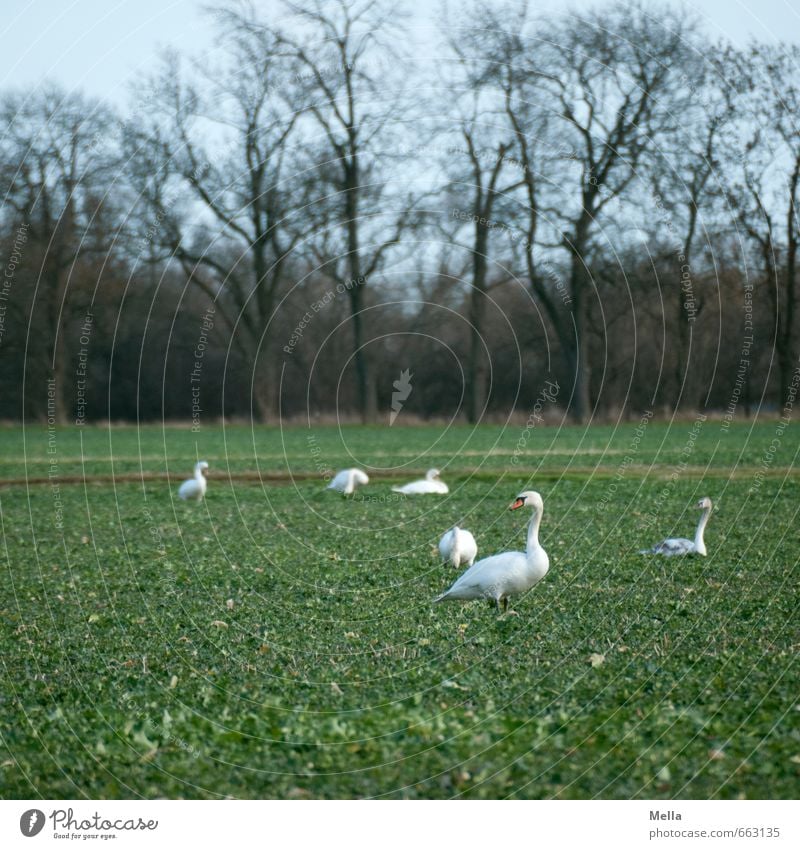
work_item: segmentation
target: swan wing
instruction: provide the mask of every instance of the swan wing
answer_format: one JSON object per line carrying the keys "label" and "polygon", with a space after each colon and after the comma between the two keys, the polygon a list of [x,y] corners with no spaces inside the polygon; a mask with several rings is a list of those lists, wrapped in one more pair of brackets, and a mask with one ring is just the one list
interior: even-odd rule
{"label": "swan wing", "polygon": [[440,481],[419,480],[397,487],[392,487],[393,491],[402,493],[407,495],[428,494],[445,494],[449,492],[448,486]]}
{"label": "swan wing", "polygon": [[336,474],[329,484],[327,488],[339,491],[343,491],[347,484],[348,478],[348,472],[346,471],[341,471]]}
{"label": "swan wing", "polygon": [[507,552],[494,555],[477,562],[463,573],[446,592],[435,600],[454,599],[466,600],[482,598],[500,598],[510,592],[519,591],[519,587],[525,587],[526,554],[519,552]]}
{"label": "swan wing", "polygon": [[178,495],[181,499],[186,500],[198,498],[200,495],[200,486],[197,480],[193,479],[188,479],[181,484],[178,491]]}
{"label": "swan wing", "polygon": [[464,530],[459,531],[460,537],[459,544],[459,548],[461,555],[463,561],[472,562],[477,555],[477,544],[474,537],[471,532]]}
{"label": "swan wing", "polygon": [[408,495],[417,494],[421,494],[427,491],[424,488],[428,481],[416,481],[397,487],[392,487],[393,491]]}
{"label": "swan wing", "polygon": [[668,556],[683,555],[695,552],[695,546],[692,540],[682,538],[668,538],[658,543],[650,549],[643,553],[650,553]]}
{"label": "swan wing", "polygon": [[444,534],[440,539],[438,547],[440,555],[443,560],[448,560],[450,558],[455,540],[455,529],[451,529]]}

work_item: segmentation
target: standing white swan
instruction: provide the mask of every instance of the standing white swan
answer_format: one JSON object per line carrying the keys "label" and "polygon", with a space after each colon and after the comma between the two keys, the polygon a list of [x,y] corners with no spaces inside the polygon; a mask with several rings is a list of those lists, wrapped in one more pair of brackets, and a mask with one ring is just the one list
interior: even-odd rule
{"label": "standing white swan", "polygon": [[343,470],[337,473],[330,483],[327,488],[340,492],[346,495],[353,494],[357,486],[361,485],[365,485],[369,483],[369,479],[366,473],[359,469],[355,468]]}
{"label": "standing white swan", "polygon": [[477,544],[471,532],[455,526],[443,535],[439,543],[439,550],[442,560],[450,563],[456,568],[463,566],[471,567],[477,555]]}
{"label": "standing white swan", "polygon": [[182,483],[178,490],[178,496],[183,500],[193,500],[200,501],[204,498],[207,488],[207,482],[205,474],[209,467],[207,462],[200,461],[195,464],[193,478],[188,479]]}
{"label": "standing white swan", "polygon": [[539,543],[538,534],[543,511],[543,502],[539,493],[532,491],[524,491],[511,503],[510,509],[515,510],[525,506],[534,509],[528,528],[526,552],[504,552],[478,561],[459,577],[451,587],[433,601],[488,599],[491,606],[498,608],[501,601],[505,612],[510,597],[525,592],[539,582],[549,571],[549,557]]}
{"label": "standing white swan", "polygon": [[707,551],[704,539],[704,531],[713,509],[713,504],[710,498],[704,497],[695,506],[703,511],[697,526],[695,537],[693,541],[685,538],[668,538],[656,544],[652,548],[640,551],[641,554],[658,554],[669,556],[692,554],[707,555]]}
{"label": "standing white swan", "polygon": [[429,494],[447,494],[450,490],[445,483],[439,479],[439,469],[432,468],[427,471],[425,479],[411,482],[402,486],[392,487],[392,491],[402,493],[406,495]]}

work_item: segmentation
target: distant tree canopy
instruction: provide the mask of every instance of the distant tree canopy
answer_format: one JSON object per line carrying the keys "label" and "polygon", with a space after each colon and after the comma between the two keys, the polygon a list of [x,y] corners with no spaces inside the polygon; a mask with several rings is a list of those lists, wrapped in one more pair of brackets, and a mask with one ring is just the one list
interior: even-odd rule
{"label": "distant tree canopy", "polygon": [[369,422],[391,407],[394,383],[404,375],[406,416],[480,419],[529,412],[543,391],[576,421],[642,411],[779,409],[795,397],[798,381],[797,204],[800,181],[800,47],[795,44],[713,44],[691,14],[650,3],[602,2],[590,11],[538,16],[518,1],[440,9],[438,42],[418,57],[397,7],[387,0],[307,0],[266,18],[245,2],[212,9],[220,44],[208,57],[165,55],[161,67],[140,81],[124,114],[101,102],[52,85],[0,95],[0,230],[3,247],[0,300],[3,418],[60,421],[181,419],[199,425],[227,415],[273,422],[278,416],[335,415]]}

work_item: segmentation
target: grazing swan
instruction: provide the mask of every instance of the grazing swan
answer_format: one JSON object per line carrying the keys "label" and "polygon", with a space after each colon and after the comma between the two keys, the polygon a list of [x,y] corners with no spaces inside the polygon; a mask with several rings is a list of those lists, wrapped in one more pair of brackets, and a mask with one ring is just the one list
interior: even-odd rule
{"label": "grazing swan", "polygon": [[426,474],[425,479],[416,481],[397,487],[392,487],[392,491],[402,493],[406,495],[429,494],[446,494],[450,491],[446,484],[439,479],[439,469],[431,468]]}
{"label": "grazing swan", "polygon": [[499,609],[499,601],[503,602],[503,611],[507,610],[509,597],[525,592],[536,584],[547,574],[549,567],[549,557],[539,543],[538,533],[543,511],[543,502],[539,492],[527,491],[517,496],[509,508],[515,510],[525,506],[534,509],[528,528],[526,552],[505,552],[480,560],[463,573],[446,592],[433,601],[488,599],[491,606]]}
{"label": "grazing swan", "polygon": [[327,487],[347,495],[353,494],[357,486],[361,485],[365,485],[369,483],[369,479],[366,473],[356,467],[338,472]]}
{"label": "grazing swan", "polygon": [[457,568],[465,565],[471,568],[477,555],[477,544],[471,532],[455,526],[443,535],[439,543],[439,550],[442,560],[450,563]]}
{"label": "grazing swan", "polygon": [[704,531],[713,508],[713,504],[710,498],[704,497],[695,506],[703,511],[697,526],[694,541],[683,538],[668,538],[656,544],[651,548],[639,552],[642,554],[658,554],[669,556],[692,554],[707,555],[707,551],[704,541]]}
{"label": "grazing swan", "polygon": [[207,489],[207,482],[205,474],[209,467],[207,462],[203,461],[198,461],[194,468],[194,477],[183,482],[179,488],[178,495],[182,500],[194,500],[199,501],[203,499]]}

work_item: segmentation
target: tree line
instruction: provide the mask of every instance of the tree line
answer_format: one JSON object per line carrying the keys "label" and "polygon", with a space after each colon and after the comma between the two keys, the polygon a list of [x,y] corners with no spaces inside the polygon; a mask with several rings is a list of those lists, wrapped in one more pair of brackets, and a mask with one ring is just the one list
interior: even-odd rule
{"label": "tree line", "polygon": [[0,381],[5,419],[213,421],[223,416],[273,421],[281,416],[336,415],[372,422],[392,407],[400,380],[406,416],[482,419],[531,410],[546,385],[556,406],[578,421],[621,413],[721,410],[741,414],[787,404],[798,366],[796,201],[800,179],[799,46],[751,42],[745,49],[711,39],[685,9],[649,3],[605,2],[589,10],[536,15],[531,4],[513,1],[440,8],[430,44],[415,50],[401,7],[384,0],[305,0],[268,16],[244,1],[212,9],[218,44],[198,58],[167,52],[153,71],[136,80],[124,109],[52,84],[0,95],[0,177],[3,274],[0,283]]}

